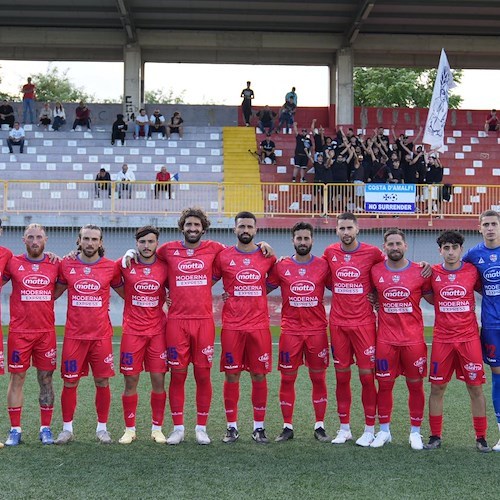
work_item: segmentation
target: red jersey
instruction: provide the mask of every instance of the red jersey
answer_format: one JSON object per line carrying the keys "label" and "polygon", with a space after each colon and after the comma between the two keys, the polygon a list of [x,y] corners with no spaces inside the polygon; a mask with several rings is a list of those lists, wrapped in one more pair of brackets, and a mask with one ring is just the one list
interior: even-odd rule
{"label": "red jersey", "polygon": [[343,250],[340,241],[326,248],[323,255],[330,267],[332,283],[332,301],[330,315],[330,321],[332,325],[341,326],[354,326],[375,323],[375,316],[372,306],[368,300],[367,296],[372,290],[372,285],[370,279],[370,271],[372,266],[385,260],[385,256],[381,250],[374,246],[363,243],[359,243],[358,247],[352,251]]}
{"label": "red jersey", "polygon": [[222,323],[224,328],[230,330],[249,330],[269,328],[269,317],[266,292],[266,279],[267,275],[276,261],[275,257],[266,258],[259,247],[252,252],[241,252],[234,246],[222,251],[217,257],[214,264],[214,280],[223,279],[224,290],[229,294],[229,298],[225,301],[222,312]]}
{"label": "red jersey", "polygon": [[54,330],[55,321],[54,308],[54,289],[59,276],[60,262],[51,263],[46,255],[42,260],[31,260],[25,255],[19,255],[11,258],[6,267],[3,280],[12,280],[12,293],[10,299],[10,318],[9,333],[32,333],[36,335],[42,332],[49,332]]}
{"label": "red jersey", "polygon": [[123,316],[123,335],[153,336],[160,334],[164,334],[166,325],[166,316],[162,308],[165,302],[166,293],[167,267],[163,261],[157,259],[152,264],[136,263],[132,259],[130,268],[122,269],[121,258],[116,263],[124,283],[125,302]]}
{"label": "red jersey", "polygon": [[[4,271],[8,262],[13,255],[13,254],[9,249],[0,246],[0,278],[2,278],[0,281],[0,289],[4,282],[3,277]],[[0,313],[1,315],[1,310]]]}
{"label": "red jersey", "polygon": [[213,317],[212,304],[212,285],[213,265],[215,258],[226,246],[214,241],[205,240],[196,248],[187,248],[182,241],[167,242],[159,247],[156,254],[167,263],[168,271],[168,282],[169,296],[173,300],[168,312],[169,318],[186,319],[204,319]]}
{"label": "red jersey", "polygon": [[312,256],[308,263],[300,263],[290,257],[275,264],[268,277],[268,285],[275,287],[281,286],[282,303],[281,322],[281,334],[289,334],[314,335],[326,333],[327,323],[325,308],[323,303],[325,286],[330,284],[330,273],[328,263],[323,259]]}
{"label": "red jersey", "polygon": [[120,272],[112,260],[103,257],[92,263],[84,263],[79,258],[73,259],[64,259],[61,264],[61,275],[59,279],[60,283],[67,285],[68,289],[68,302],[65,334],[66,338],[85,340],[98,340],[112,336],[113,332],[109,315],[110,287],[117,288],[123,284]]}
{"label": "red jersey", "polygon": [[432,285],[434,296],[435,321],[434,328],[434,341],[450,343],[457,342],[464,342],[477,339],[479,335],[479,330],[475,310],[475,304],[474,289],[481,290],[481,285],[479,273],[474,265],[463,262],[459,269],[450,271],[445,269],[442,264],[433,266]]}
{"label": "red jersey", "polygon": [[35,90],[36,86],[31,83],[27,83],[22,86],[23,99],[35,99]]}
{"label": "red jersey", "polygon": [[387,344],[396,345],[410,345],[420,343],[424,341],[423,331],[424,327],[420,301],[423,295],[431,293],[432,289],[430,278],[422,278],[419,264],[411,262],[404,268],[396,271],[388,268],[385,262],[374,265],[371,271],[371,276],[378,295],[379,304],[378,319],[377,341]]}

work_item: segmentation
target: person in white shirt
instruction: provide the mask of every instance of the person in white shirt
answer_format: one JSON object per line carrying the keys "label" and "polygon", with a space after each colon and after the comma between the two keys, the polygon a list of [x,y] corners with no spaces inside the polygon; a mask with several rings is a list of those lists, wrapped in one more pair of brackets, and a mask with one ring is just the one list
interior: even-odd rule
{"label": "person in white shirt", "polygon": [[45,103],[42,108],[39,115],[39,122],[38,126],[42,125],[47,131],[49,126],[52,122],[52,111],[48,103]]}
{"label": "person in white shirt", "polygon": [[123,164],[122,169],[117,175],[116,179],[118,182],[118,196],[121,200],[122,196],[122,192],[130,200],[132,196],[132,190],[130,184],[136,180],[134,172],[129,169],[127,164]]}
{"label": "person in white shirt", "polygon": [[9,153],[13,154],[12,146],[17,145],[15,146],[20,146],[20,153],[23,153],[25,137],[25,133],[24,129],[20,125],[18,121],[14,122],[14,127],[10,130],[9,135],[7,139],[7,144],[9,148]]}
{"label": "person in white shirt", "polygon": [[149,119],[144,108],[141,108],[138,115],[135,118],[135,128],[134,139],[139,139],[140,136],[149,137]]}
{"label": "person in white shirt", "polygon": [[150,123],[148,135],[148,139],[151,139],[153,131],[159,134],[161,139],[165,139],[166,137],[165,117],[160,113],[159,109],[156,109],[150,118]]}
{"label": "person in white shirt", "polygon": [[60,127],[66,123],[66,116],[64,108],[60,101],[56,102],[55,107],[53,111],[53,118],[54,116],[52,127],[54,131],[58,131]]}

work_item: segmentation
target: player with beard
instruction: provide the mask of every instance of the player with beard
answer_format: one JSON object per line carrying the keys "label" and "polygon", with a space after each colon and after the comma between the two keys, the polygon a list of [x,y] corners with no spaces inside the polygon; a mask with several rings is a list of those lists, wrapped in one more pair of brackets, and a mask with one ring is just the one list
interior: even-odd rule
{"label": "player with beard", "polygon": [[292,241],[296,254],[279,261],[273,268],[268,279],[268,291],[281,287],[282,302],[281,333],[279,341],[279,355],[278,368],[281,374],[281,382],[279,394],[280,404],[284,422],[283,430],[276,440],[280,443],[294,438],[293,419],[295,399],[295,384],[299,367],[305,362],[312,384],[312,402],[315,414],[314,437],[323,442],[330,442],[331,438],[325,432],[324,420],[327,404],[326,370],[329,363],[326,311],[323,303],[325,286],[330,286],[330,271],[326,261],[311,254],[313,243],[313,228],[310,223],[298,222],[292,227]]}
{"label": "player with beard", "polygon": [[431,280],[422,276],[420,265],[410,261],[404,256],[408,248],[402,230],[394,228],[384,232],[384,249],[387,256],[387,261],[375,265],[371,270],[371,278],[377,292],[379,304],[376,351],[376,376],[379,385],[378,398],[378,413],[380,429],[370,446],[374,448],[382,447],[386,443],[391,441],[390,425],[393,406],[393,390],[396,378],[400,375],[405,375],[409,394],[408,402],[411,425],[409,440],[412,449],[419,450],[424,449],[420,430],[424,412],[425,400],[423,382],[427,369],[427,349],[424,338],[424,328],[420,301],[423,296],[432,293]]}
{"label": "player with beard", "polygon": [[166,357],[166,341],[165,337],[166,317],[163,309],[166,295],[167,267],[165,263],[157,259],[156,252],[158,245],[159,230],[153,226],[145,226],[138,229],[135,235],[138,260],[125,269],[121,268],[121,258],[117,263],[124,282],[125,305],[123,315],[123,330],[120,351],[120,371],[124,375],[125,387],[122,397],[123,414],[126,428],[124,434],[119,440],[119,444],[131,444],[136,438],[136,415],[138,403],[138,395],[137,390],[140,374],[143,369],[150,373],[151,386],[150,403],[152,414],[151,439],[157,443],[163,444],[167,441],[162,431],[166,401],[165,382],[165,374],[167,370]]}
{"label": "player with beard", "polygon": [[77,403],[77,390],[80,378],[88,375],[90,364],[96,389],[95,403],[97,415],[96,439],[103,444],[111,444],[112,440],[107,428],[111,399],[109,384],[109,378],[114,376],[112,339],[113,331],[109,315],[110,291],[111,286],[123,298],[123,284],[119,269],[113,261],[104,257],[102,229],[95,225],[89,224],[80,229],[77,245],[79,253],[75,259],[66,258],[62,261],[59,282],[56,288],[56,297],[68,288],[68,300],[67,315],[63,345],[61,370],[64,383],[61,398],[63,429],[54,443],[62,445],[74,440],[73,419]]}
{"label": "player with beard", "polygon": [[254,240],[257,231],[255,215],[249,212],[241,212],[236,215],[234,231],[238,240],[236,246],[225,249],[217,256],[214,265],[214,280],[222,279],[227,298],[223,307],[221,341],[222,348],[220,370],[226,373],[223,392],[227,426],[226,434],[222,441],[226,443],[235,442],[239,436],[237,425],[239,393],[239,383],[241,371],[246,370],[250,372],[252,384],[252,399],[254,423],[252,437],[259,444],[269,443],[264,426],[268,392],[266,374],[272,370],[272,348],[266,292],[266,276],[276,261],[274,257],[266,258]]}
{"label": "player with beard", "polygon": [[19,445],[22,436],[21,417],[24,399],[23,388],[31,359],[37,370],[37,378],[39,386],[39,403],[41,424],[39,435],[42,444],[54,444],[50,427],[53,413],[54,397],[52,378],[57,356],[56,345],[54,306],[56,284],[59,273],[59,261],[51,262],[48,255],[44,253],[47,238],[44,227],[38,224],[31,224],[24,229],[23,242],[26,247],[26,253],[12,257],[7,264],[3,278],[4,283],[11,279],[12,291],[10,298],[10,317],[8,343],[8,368],[11,376],[7,393],[8,411],[11,423],[11,428],[5,444],[9,446]]}

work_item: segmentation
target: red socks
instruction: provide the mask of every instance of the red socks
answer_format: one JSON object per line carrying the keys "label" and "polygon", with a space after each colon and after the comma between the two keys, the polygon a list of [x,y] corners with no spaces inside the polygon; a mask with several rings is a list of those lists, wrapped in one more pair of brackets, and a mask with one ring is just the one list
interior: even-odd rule
{"label": "red socks", "polygon": [[258,422],[262,422],[265,420],[268,392],[267,379],[259,381],[252,380],[252,390],[251,399],[253,407],[253,417],[254,421]]}
{"label": "red socks", "polygon": [[407,385],[409,392],[408,404],[410,417],[411,426],[420,427],[422,424],[424,414],[425,400],[425,396],[423,384],[423,380],[416,382],[408,382],[407,380]]}
{"label": "red socks", "polygon": [[70,422],[73,420],[76,407],[77,403],[77,386],[73,387],[68,387],[64,386],[61,395],[61,402],[63,422]]}
{"label": "red socks", "polygon": [[11,427],[21,427],[21,419],[22,407],[8,407],[8,412],[11,424]]}
{"label": "red socks", "polygon": [[152,425],[161,426],[163,425],[165,409],[166,400],[167,396],[166,392],[156,393],[151,391],[150,396],[150,402],[152,418]]}
{"label": "red socks", "polygon": [[[96,386],[95,404],[96,408],[97,415],[97,419],[99,423],[107,423],[109,416],[110,407],[111,403],[111,394],[109,385],[105,387]],[[76,403],[76,397],[75,400]]]}
{"label": "red socks", "polygon": [[208,418],[212,397],[212,387],[210,375],[210,368],[206,367],[198,367],[194,366],[194,375],[196,382],[196,397],[197,419],[197,425],[206,426]]}
{"label": "red socks", "polygon": [[53,414],[53,406],[40,406],[40,417],[41,427],[50,427],[51,425],[52,418]]}
{"label": "red socks", "polygon": [[127,428],[135,427],[136,423],[136,414],[138,402],[138,395],[137,393],[133,395],[122,395],[122,403],[125,425]]}
{"label": "red socks", "polygon": [[281,372],[281,380],[279,393],[280,405],[284,423],[293,424],[293,417],[295,401],[295,382],[297,377],[296,373],[292,375],[287,373]]}
{"label": "red socks", "polygon": [[380,424],[386,424],[391,422],[391,418],[393,406],[393,393],[394,381],[388,380],[379,380],[378,382],[379,386],[377,404],[378,402],[378,415]]}
{"label": "red socks", "polygon": [[315,418],[316,422],[320,422],[324,421],[327,405],[327,397],[326,374],[325,370],[320,372],[308,372],[312,383],[312,401],[315,414]]}
{"label": "red socks", "polygon": [[238,404],[240,393],[239,382],[231,383],[224,381],[223,392],[225,413],[227,422],[237,422],[238,418]]}
{"label": "red socks", "polygon": [[376,408],[377,400],[377,394],[373,372],[367,374],[360,374],[359,377],[361,382],[362,388],[362,392],[361,394],[365,417],[365,423],[367,426],[371,426],[375,425]]}
{"label": "red socks", "polygon": [[183,413],[185,400],[185,383],[187,376],[187,371],[171,371],[171,378],[169,388],[169,396],[171,413],[174,426],[177,425],[183,425],[184,423]]}
{"label": "red socks", "polygon": [[351,371],[336,371],[336,380],[337,384],[336,389],[337,409],[339,418],[341,424],[349,424],[350,420],[350,412],[352,397],[350,384],[351,378]]}

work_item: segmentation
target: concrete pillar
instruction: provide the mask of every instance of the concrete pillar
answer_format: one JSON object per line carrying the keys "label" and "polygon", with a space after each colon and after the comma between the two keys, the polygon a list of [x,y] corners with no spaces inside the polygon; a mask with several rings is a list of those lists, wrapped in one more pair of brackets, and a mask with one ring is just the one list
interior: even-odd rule
{"label": "concrete pillar", "polygon": [[336,112],[337,86],[337,68],[334,62],[329,64],[329,108],[328,112],[329,120],[329,128],[334,128],[336,123]]}
{"label": "concrete pillar", "polygon": [[342,48],[337,52],[336,79],[336,121],[337,125],[349,126],[353,126],[354,120],[354,101],[353,78],[353,62],[352,49],[348,48]]}
{"label": "concrete pillar", "polygon": [[127,45],[124,49],[124,112],[125,120],[129,120],[132,113],[137,114],[137,113],[141,106],[142,67],[141,52],[139,45]]}

